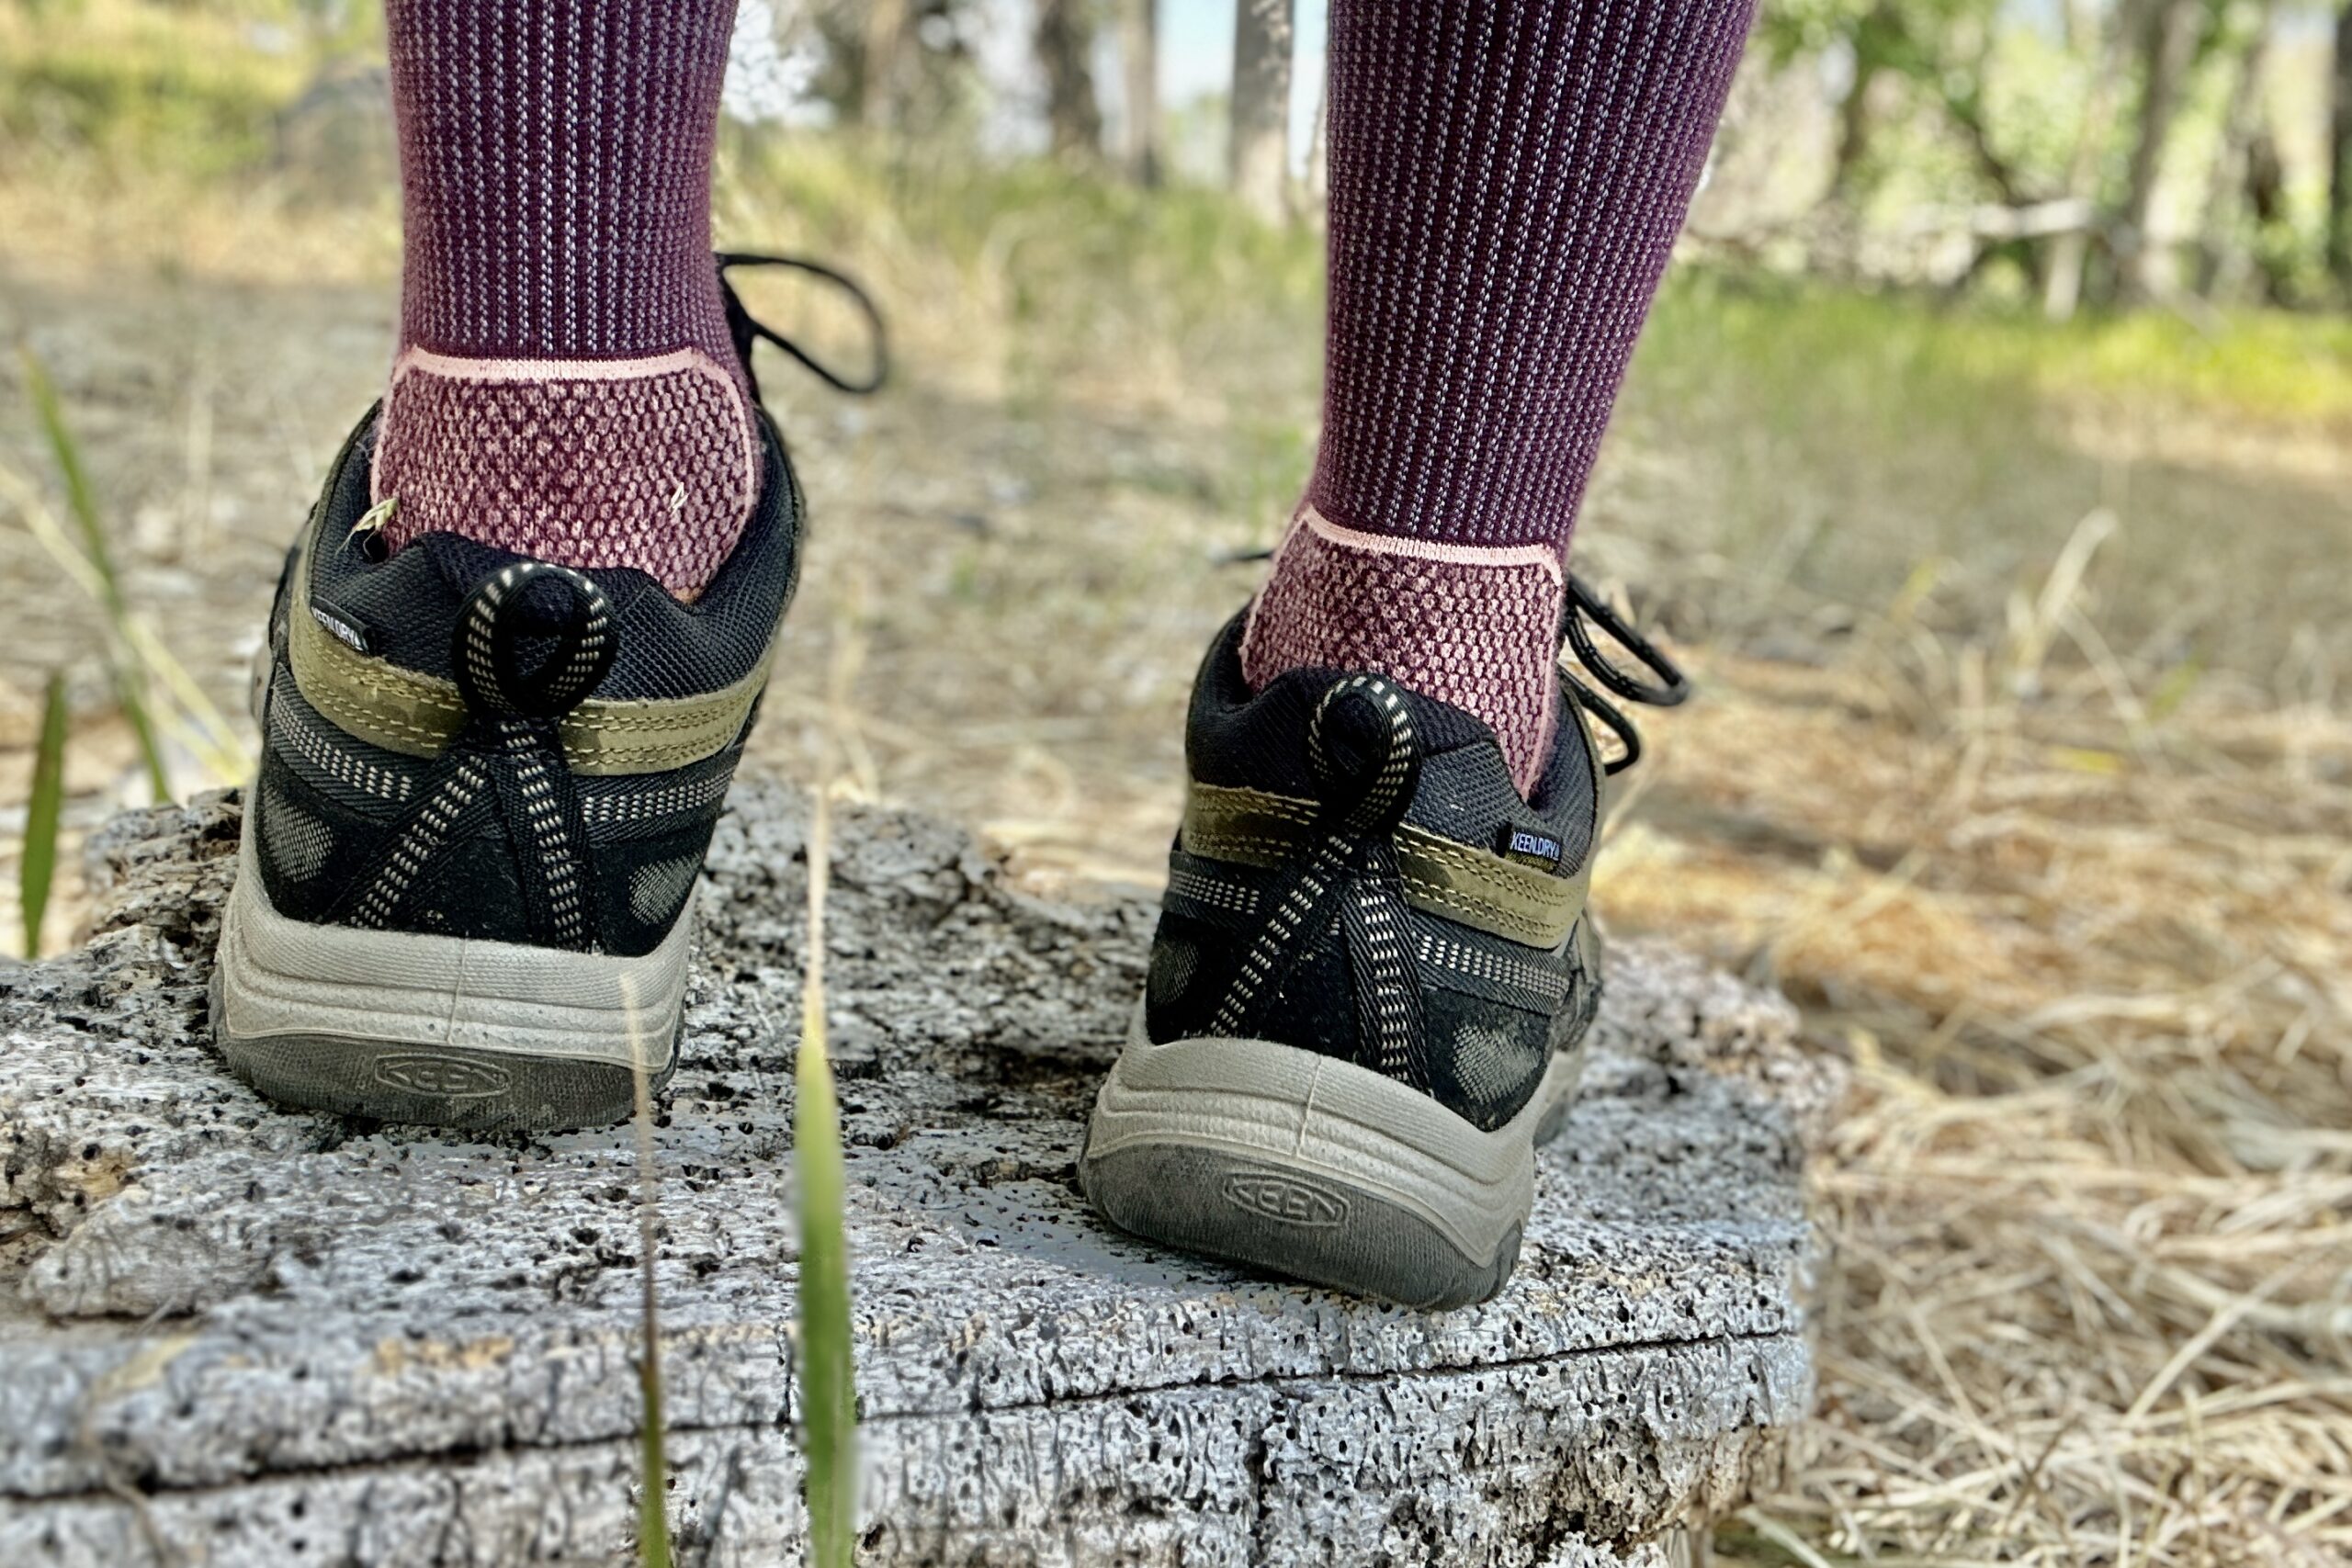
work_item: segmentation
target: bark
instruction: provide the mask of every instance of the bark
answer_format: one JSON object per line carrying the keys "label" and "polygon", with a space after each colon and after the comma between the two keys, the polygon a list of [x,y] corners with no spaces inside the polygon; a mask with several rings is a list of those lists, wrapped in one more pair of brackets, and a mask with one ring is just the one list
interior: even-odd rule
{"label": "bark", "polygon": [[2123,206],[2112,237],[2117,253],[2119,289],[2126,300],[2144,302],[2167,285],[2153,231],[2155,200],[2165,151],[2195,53],[2200,16],[2197,0],[2154,0],[2147,9],[2140,39],[2142,93]]}
{"label": "bark", "polygon": [[[844,1129],[864,1483],[861,1564],[1428,1562],[1665,1568],[1673,1537],[1770,1476],[1811,1393],[1800,1291],[1819,1262],[1803,1203],[1803,1156],[1838,1097],[1836,1067],[1802,1049],[1790,1007],[1657,943],[1615,942],[1585,1092],[1567,1131],[1539,1157],[1538,1201],[1512,1288],[1487,1306],[1430,1317],[1255,1279],[1152,1249],[1093,1218],[1070,1174],[1094,1087],[1127,1028],[1155,911],[1135,897],[1058,905],[1012,887],[964,834],[907,813],[851,807],[835,816],[828,974]],[[83,1568],[155,1563],[468,1564],[631,1562],[639,1412],[639,1226],[628,1129],[481,1144],[276,1111],[228,1077],[209,1049],[204,995],[239,823],[232,796],[125,817],[93,837],[99,934],[84,949],[0,974],[0,1563]],[[661,1187],[656,1252],[677,1561],[717,1568],[775,1568],[806,1549],[795,1423],[791,1100],[807,888],[807,806],[795,791],[745,780],[716,832],[701,898],[705,946],[675,1077],[652,1130]]]}
{"label": "bark", "polygon": [[1231,186],[1247,206],[1270,221],[1286,219],[1290,206],[1287,137],[1294,33],[1294,0],[1238,0],[1230,110]]}
{"label": "bark", "polygon": [[1160,120],[1157,86],[1158,48],[1158,0],[1123,0],[1120,12],[1121,49],[1126,112],[1124,160],[1130,177],[1142,186],[1154,186],[1160,183]]}
{"label": "bark", "polygon": [[1102,148],[1102,120],[1091,71],[1095,23],[1091,0],[1040,0],[1035,38],[1036,52],[1046,79],[1048,121],[1051,148],[1057,155],[1091,160],[1101,157]]}

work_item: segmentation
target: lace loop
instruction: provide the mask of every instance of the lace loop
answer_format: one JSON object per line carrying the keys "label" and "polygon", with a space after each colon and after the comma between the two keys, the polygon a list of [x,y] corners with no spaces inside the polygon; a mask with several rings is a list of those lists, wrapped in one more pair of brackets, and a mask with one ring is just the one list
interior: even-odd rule
{"label": "lace loop", "polygon": [[[1692,688],[1687,677],[1668,657],[1631,625],[1580,578],[1572,573],[1566,576],[1567,601],[1563,615],[1564,643],[1574,649],[1580,663],[1604,688],[1629,701],[1661,707],[1679,705],[1690,696]],[[1585,624],[1589,619],[1631,653],[1661,683],[1646,684],[1621,670],[1600,650]]]}
{"label": "lace loop", "polygon": [[1637,726],[1620,709],[1603,698],[1573,673],[1563,668],[1559,672],[1563,683],[1571,693],[1575,705],[1594,716],[1619,739],[1624,749],[1617,758],[1602,760],[1603,773],[1611,777],[1634,766],[1643,755],[1643,748]]}
{"label": "lace loop", "polygon": [[[831,389],[852,396],[870,395],[885,385],[890,369],[884,320],[868,293],[851,277],[832,268],[803,257],[765,254],[721,252],[715,256],[729,332],[755,400],[762,393],[752,365],[753,346],[761,339],[785,352]],[[753,318],[726,275],[736,267],[780,267],[802,272],[836,286],[864,315],[871,334],[871,373],[862,380],[852,381],[817,359],[787,337]]]}
{"label": "lace loop", "polygon": [[[1562,623],[1563,649],[1572,649],[1585,671],[1610,692],[1630,702],[1661,707],[1679,705],[1692,692],[1691,682],[1673,660],[1620,615],[1581,578],[1569,573]],[[1630,717],[1564,666],[1558,674],[1578,706],[1594,716],[1622,742],[1623,751],[1603,762],[1604,774],[1613,776],[1633,767],[1644,754],[1639,731]],[[1625,672],[1601,652],[1586,624],[1588,620],[1598,626],[1658,680],[1648,684]]]}

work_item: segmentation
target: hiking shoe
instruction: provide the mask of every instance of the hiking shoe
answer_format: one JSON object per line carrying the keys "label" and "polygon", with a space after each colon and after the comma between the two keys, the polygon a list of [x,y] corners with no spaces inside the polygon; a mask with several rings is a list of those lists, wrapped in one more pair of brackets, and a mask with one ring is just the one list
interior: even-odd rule
{"label": "hiking shoe", "polygon": [[[691,605],[635,568],[573,570],[440,532],[424,535],[387,559],[368,488],[379,408],[348,438],[281,577],[254,685],[263,758],[249,793],[237,879],[226,908],[210,995],[215,1039],[232,1068],[266,1096],[302,1107],[477,1131],[599,1125],[630,1114],[640,1069],[657,1089],[674,1069],[694,933],[692,905],[701,864],[757,709],[797,579],[805,503],[777,430],[759,406],[753,341],[772,342],[837,390],[871,393],[888,373],[881,317],[854,281],[802,257],[723,254],[714,259],[761,446],[759,497],[729,559]],[[750,315],[726,276],[740,265],[799,270],[843,290],[872,332],[871,374],[847,379]]]}
{"label": "hiking shoe", "polygon": [[[1298,669],[1251,694],[1240,671],[1238,615],[1211,647],[1187,718],[1189,790],[1141,1004],[1123,1054],[1100,1089],[1079,1172],[1091,1201],[1120,1228],[1193,1252],[1422,1308],[1458,1306],[1491,1297],[1510,1273],[1533,1197],[1533,1148],[1565,1123],[1600,995],[1599,942],[1586,904],[1607,772],[1631,759],[1633,740],[1621,715],[1564,672],[1554,750],[1531,801],[1520,797],[1492,731],[1473,716],[1376,674]],[[1628,739],[1627,756],[1607,765],[1582,716],[1589,707]],[[1679,700],[1678,689],[1637,688],[1646,701]]]}
{"label": "hiking shoe", "polygon": [[775,427],[760,417],[765,468],[759,502],[731,557],[696,603],[684,604],[636,569],[572,570],[436,532],[387,558],[372,535],[368,471],[377,426],[373,412],[347,441],[281,578],[254,692],[262,746],[211,991],[216,1041],[234,1070],[269,1098],[303,1107],[474,1130],[600,1125],[630,1113],[636,1059],[658,1084],[672,1070],[688,975],[692,897],[704,855],[769,671],[781,615],[795,585],[803,508]]}

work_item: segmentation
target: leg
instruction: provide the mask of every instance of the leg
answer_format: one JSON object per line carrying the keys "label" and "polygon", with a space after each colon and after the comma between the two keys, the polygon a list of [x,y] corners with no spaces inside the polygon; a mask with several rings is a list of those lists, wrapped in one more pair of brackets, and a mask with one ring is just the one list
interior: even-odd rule
{"label": "leg", "polygon": [[1598,837],[1603,764],[1577,697],[1555,675],[1567,536],[1617,386],[1696,179],[1747,27],[1749,0],[1335,0],[1332,12],[1330,309],[1325,431],[1309,491],[1248,620],[1230,623],[1204,664],[1187,723],[1188,795],[1145,990],[1129,1041],[1098,1096],[1080,1176],[1106,1216],[1143,1235],[1276,1272],[1428,1307],[1483,1301],[1510,1275],[1533,1201],[1536,1145],[1564,1124],[1599,996],[1600,952],[1585,903]]}
{"label": "leg", "polygon": [[1313,479],[1252,621],[1242,658],[1253,685],[1296,667],[1373,668],[1470,711],[1495,728],[1521,790],[1532,788],[1546,754],[1563,558],[1583,491],[1630,354],[1694,188],[1749,24],[1753,0],[1583,0],[1582,4],[1335,0],[1330,19],[1329,302],[1324,428]]}
{"label": "leg", "polygon": [[372,469],[373,499],[398,501],[387,531],[392,547],[443,530],[571,567],[637,566],[683,598],[697,595],[729,553],[753,503],[758,446],[710,256],[708,179],[734,0],[627,0],[588,6],[547,0],[388,0],[388,33],[403,178],[405,243],[401,341]]}
{"label": "leg", "polygon": [[390,0],[390,34],[407,210],[401,344],[381,415],[364,418],[337,459],[281,582],[258,713],[264,740],[214,976],[215,1040],[233,1069],[285,1103],[484,1131],[597,1124],[628,1114],[639,1069],[658,1081],[673,1065],[693,951],[695,887],[796,579],[800,494],[772,427],[752,416],[708,244],[707,183],[732,0]]}

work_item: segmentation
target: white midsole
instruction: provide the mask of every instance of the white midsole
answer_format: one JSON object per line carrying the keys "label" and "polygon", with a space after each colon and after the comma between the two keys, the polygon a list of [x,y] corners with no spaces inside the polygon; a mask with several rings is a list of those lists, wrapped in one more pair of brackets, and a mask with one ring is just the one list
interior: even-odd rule
{"label": "white midsole", "polygon": [[224,913],[219,953],[223,1031],[237,1041],[281,1035],[315,1035],[630,1066],[639,1054],[656,1070],[666,1064],[684,996],[692,936],[692,903],[657,949],[637,957],[580,953],[472,939],[351,928],[297,920],[274,909],[262,879],[250,823],[241,843],[238,875]]}
{"label": "white midsole", "polygon": [[1152,1043],[1138,1009],[1125,1047],[1100,1089],[1085,1153],[1090,1161],[1152,1144],[1213,1148],[1345,1183],[1420,1215],[1473,1261],[1491,1258],[1510,1227],[1525,1223],[1533,1201],[1533,1133],[1556,1097],[1574,1092],[1577,1064],[1572,1055],[1555,1058],[1534,1097],[1509,1123],[1483,1133],[1429,1096],[1374,1071],[1310,1051],[1260,1040],[1210,1037]]}

